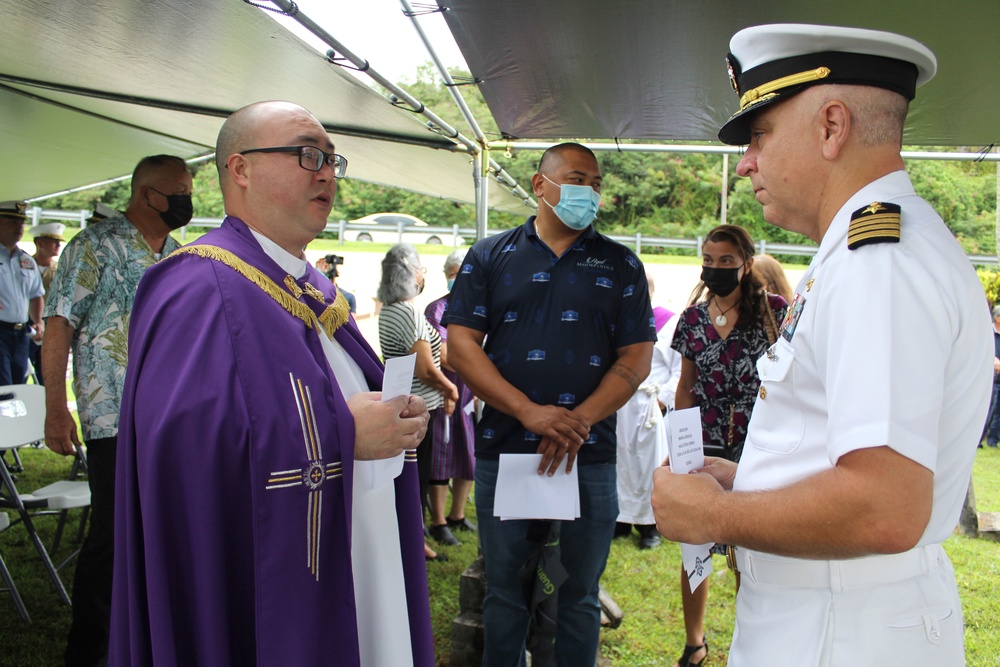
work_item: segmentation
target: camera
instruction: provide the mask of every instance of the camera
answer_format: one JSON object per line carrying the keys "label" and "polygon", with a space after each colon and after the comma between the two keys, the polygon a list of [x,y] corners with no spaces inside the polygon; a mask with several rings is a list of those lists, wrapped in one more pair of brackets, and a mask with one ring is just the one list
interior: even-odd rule
{"label": "camera", "polygon": [[344,263],[344,258],[345,257],[333,254],[329,254],[324,257],[324,260],[328,268],[325,272],[326,277],[331,280],[340,276],[337,267]]}

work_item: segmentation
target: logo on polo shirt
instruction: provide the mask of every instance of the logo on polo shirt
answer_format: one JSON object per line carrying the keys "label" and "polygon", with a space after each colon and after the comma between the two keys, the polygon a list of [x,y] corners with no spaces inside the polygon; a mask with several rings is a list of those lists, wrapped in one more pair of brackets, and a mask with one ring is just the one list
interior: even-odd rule
{"label": "logo on polo shirt", "polygon": [[541,440],[541,435],[526,431],[524,441],[535,442]]}
{"label": "logo on polo shirt", "polygon": [[623,292],[623,297],[628,297],[632,296],[635,290],[635,285],[628,285]]}
{"label": "logo on polo shirt", "polygon": [[601,359],[600,357],[596,355],[591,355],[590,358],[589,362],[591,366],[599,367],[601,364]]}
{"label": "logo on polo shirt", "polygon": [[517,312],[513,311],[507,311],[504,316],[504,323],[511,323],[517,321]]}
{"label": "logo on polo shirt", "polygon": [[472,272],[473,268],[471,264],[464,264],[461,271],[462,274],[468,274]]}
{"label": "logo on polo shirt", "polygon": [[592,271],[597,270],[611,271],[612,269],[607,258],[603,259],[598,259],[594,257],[589,257],[585,260],[577,263],[576,266]]}
{"label": "logo on polo shirt", "polygon": [[527,359],[528,361],[532,361],[545,360],[546,354],[544,350],[537,349],[535,350],[531,350],[528,352]]}
{"label": "logo on polo shirt", "polygon": [[597,442],[598,438],[596,434],[590,434],[586,440],[585,439],[585,444],[593,444]]}
{"label": "logo on polo shirt", "polygon": [[655,317],[650,317],[649,320],[649,326],[655,329],[656,322],[655,321]]}
{"label": "logo on polo shirt", "polygon": [[490,429],[486,428],[488,429],[484,429],[482,436],[485,440],[493,439],[495,435],[494,429]]}
{"label": "logo on polo shirt", "polygon": [[571,405],[575,404],[575,395],[571,393],[561,393],[558,398],[558,405]]}
{"label": "logo on polo shirt", "polygon": [[486,317],[488,312],[486,306],[477,306],[474,310],[473,315],[481,317]]}
{"label": "logo on polo shirt", "polygon": [[516,244],[512,243],[507,245],[502,248],[501,253],[505,253],[512,252],[516,251]]}
{"label": "logo on polo shirt", "polygon": [[636,257],[630,254],[626,256],[627,263],[634,268],[638,268],[638,261]]}
{"label": "logo on polo shirt", "polygon": [[613,281],[609,278],[602,277],[598,277],[595,282],[596,286],[611,289],[613,286]]}
{"label": "logo on polo shirt", "polygon": [[572,310],[562,311],[561,321],[568,322],[575,322],[579,320],[579,315],[577,311]]}
{"label": "logo on polo shirt", "polygon": [[546,272],[539,272],[532,275],[532,282],[550,282],[550,274]]}

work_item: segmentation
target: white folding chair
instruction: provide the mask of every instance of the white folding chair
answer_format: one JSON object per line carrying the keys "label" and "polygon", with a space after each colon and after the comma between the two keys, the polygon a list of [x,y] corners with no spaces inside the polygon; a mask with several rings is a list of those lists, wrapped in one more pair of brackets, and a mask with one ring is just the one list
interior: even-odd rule
{"label": "white folding chair", "polygon": [[[30,622],[30,617],[11,576],[1,555],[0,556],[0,575],[7,587],[0,589],[0,593],[5,591],[10,593],[19,612],[23,620]],[[0,512],[0,533],[6,530],[10,524],[8,516],[5,512]]]}
{"label": "white folding chair", "polygon": [[[0,465],[0,508],[16,510],[18,517],[12,523],[23,523],[63,603],[70,604],[70,599],[57,571],[72,558],[75,553],[57,567],[53,563],[32,522],[32,517],[47,514],[62,514],[65,518],[65,511],[74,508],[87,508],[90,504],[89,483],[77,481],[59,481],[27,494],[19,493],[6,466]],[[44,438],[45,404],[44,387],[37,385],[0,385],[0,451],[12,450]]]}

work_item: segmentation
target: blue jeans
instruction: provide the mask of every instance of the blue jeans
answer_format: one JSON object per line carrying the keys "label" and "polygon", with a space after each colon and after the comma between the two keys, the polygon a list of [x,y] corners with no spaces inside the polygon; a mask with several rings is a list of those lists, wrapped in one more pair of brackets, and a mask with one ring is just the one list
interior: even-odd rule
{"label": "blue jeans", "polygon": [[26,382],[28,363],[28,355],[30,339],[27,329],[15,330],[0,326],[0,386],[22,384]]}
{"label": "blue jeans", "polygon": [[[581,517],[574,522],[562,521],[560,538],[562,563],[570,576],[558,591],[558,626],[555,645],[556,662],[559,667],[587,667],[595,665],[600,627],[599,580],[605,568],[618,512],[616,468],[613,463],[579,466]],[[493,515],[495,489],[499,464],[496,460],[476,459],[475,496],[480,542],[485,562],[487,589],[484,604],[485,637],[483,667],[525,667],[525,642],[529,618],[518,572],[538,545],[527,539],[528,521],[502,521]]]}
{"label": "blue jeans", "polygon": [[993,388],[989,413],[984,431],[984,435],[989,446],[996,447],[1000,441],[1000,383],[994,383]]}

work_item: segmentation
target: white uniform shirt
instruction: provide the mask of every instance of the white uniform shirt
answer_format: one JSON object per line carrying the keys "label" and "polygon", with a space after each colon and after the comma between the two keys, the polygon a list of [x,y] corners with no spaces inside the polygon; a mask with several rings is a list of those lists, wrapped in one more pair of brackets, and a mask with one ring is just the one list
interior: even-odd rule
{"label": "white uniform shirt", "polygon": [[[783,338],[772,349],[778,360],[759,364],[762,381],[734,486],[735,491],[770,489],[790,484],[834,467],[840,457],[851,451],[885,445],[934,472],[933,511],[919,545],[941,542],[952,533],[962,506],[990,398],[992,374],[989,315],[983,289],[969,261],[937,213],[914,192],[907,174],[900,170],[869,184],[848,200],[832,221],[818,252],[796,290],[800,316],[790,307]],[[902,208],[900,243],[878,243],[849,251],[846,239],[851,213],[874,202],[896,203]]]}
{"label": "white uniform shirt", "polygon": [[0,321],[12,324],[23,324],[29,321],[29,303],[31,299],[43,296],[44,292],[35,260],[25,251],[17,247],[13,252],[0,244]]}

